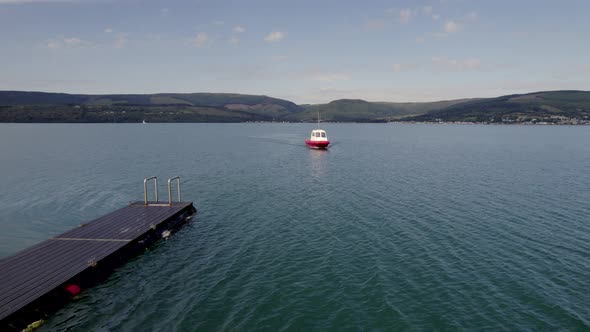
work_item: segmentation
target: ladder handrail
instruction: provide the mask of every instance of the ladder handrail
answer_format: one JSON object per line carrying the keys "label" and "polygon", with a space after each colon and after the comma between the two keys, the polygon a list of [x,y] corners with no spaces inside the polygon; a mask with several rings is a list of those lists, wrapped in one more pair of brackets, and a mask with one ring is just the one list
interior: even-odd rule
{"label": "ladder handrail", "polygon": [[148,205],[148,200],[147,185],[147,181],[153,179],[154,181],[155,196],[156,204],[159,200],[158,199],[158,192],[157,177],[155,176],[150,176],[152,177],[145,178],[144,181],[144,201],[145,205]]}
{"label": "ladder handrail", "polygon": [[172,205],[171,185],[171,183],[173,180],[177,180],[177,188],[178,198],[178,202],[181,202],[181,191],[180,180],[180,176],[175,176],[175,177],[168,179],[168,204],[171,205]]}

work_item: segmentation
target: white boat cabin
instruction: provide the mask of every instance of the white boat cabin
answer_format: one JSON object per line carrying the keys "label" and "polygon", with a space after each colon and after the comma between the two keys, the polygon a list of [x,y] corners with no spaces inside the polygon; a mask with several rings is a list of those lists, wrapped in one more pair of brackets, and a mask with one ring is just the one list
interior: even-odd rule
{"label": "white boat cabin", "polygon": [[310,141],[328,141],[328,139],[325,131],[320,129],[314,129],[316,130],[312,130],[311,134]]}

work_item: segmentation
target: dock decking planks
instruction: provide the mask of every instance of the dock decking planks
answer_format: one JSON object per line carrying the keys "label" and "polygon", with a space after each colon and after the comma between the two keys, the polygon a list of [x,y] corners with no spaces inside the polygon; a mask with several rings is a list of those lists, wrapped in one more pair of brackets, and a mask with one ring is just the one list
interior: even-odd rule
{"label": "dock decking planks", "polygon": [[[122,253],[132,245],[141,244],[156,232],[170,227],[175,228],[181,221],[172,219],[183,219],[196,212],[191,202],[173,203],[172,205],[151,203],[148,207],[142,202],[132,204],[26,249],[8,257],[0,259],[0,322],[4,325],[6,319],[45,296],[55,291],[59,291],[69,281],[95,269],[103,261],[124,257],[112,257],[126,254]],[[155,234],[158,239],[161,234]]]}

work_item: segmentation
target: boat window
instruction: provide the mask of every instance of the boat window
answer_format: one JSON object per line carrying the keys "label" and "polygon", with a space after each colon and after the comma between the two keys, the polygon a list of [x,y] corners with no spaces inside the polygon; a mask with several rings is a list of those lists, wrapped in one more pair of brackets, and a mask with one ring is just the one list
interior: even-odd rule
{"label": "boat window", "polygon": [[326,137],[326,135],[323,131],[321,134],[322,137]]}
{"label": "boat window", "polygon": [[316,132],[315,135],[316,137],[320,137],[320,133],[318,132]]}

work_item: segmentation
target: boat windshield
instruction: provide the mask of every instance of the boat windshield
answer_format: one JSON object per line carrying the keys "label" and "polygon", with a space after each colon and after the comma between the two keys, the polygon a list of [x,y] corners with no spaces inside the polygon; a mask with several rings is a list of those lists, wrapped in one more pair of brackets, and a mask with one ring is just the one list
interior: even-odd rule
{"label": "boat windshield", "polygon": [[325,132],[322,132],[321,135],[322,137],[326,137],[326,136]]}

